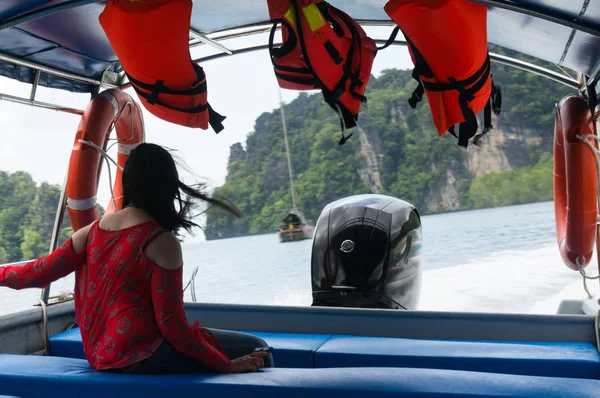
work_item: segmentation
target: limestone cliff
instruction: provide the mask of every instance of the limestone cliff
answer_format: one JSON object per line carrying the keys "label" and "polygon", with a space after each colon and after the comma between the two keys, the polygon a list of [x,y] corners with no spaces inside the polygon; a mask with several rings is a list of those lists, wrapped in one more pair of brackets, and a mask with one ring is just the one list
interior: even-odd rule
{"label": "limestone cliff", "polygon": [[[301,94],[285,108],[298,203],[308,219],[315,221],[326,204],[343,197],[363,193],[381,193],[401,198],[415,204],[423,214],[530,201],[544,196],[538,193],[549,191],[548,182],[551,172],[537,170],[534,177],[519,176],[487,181],[488,176],[510,171],[523,174],[542,161],[547,162],[552,149],[553,105],[570,90],[551,82],[494,64],[494,78],[503,88],[503,109],[499,117],[493,119],[494,128],[476,145],[471,144],[466,149],[458,146],[455,138],[448,134],[440,137],[433,126],[429,109],[425,100],[413,110],[406,102],[415,86],[410,71],[386,70],[380,77],[370,79],[367,94],[368,101],[361,109],[358,126],[352,131],[353,135],[343,146],[337,145],[341,135],[338,117],[319,95]],[[216,189],[215,194],[225,196],[246,213],[247,219],[235,220],[209,211],[205,231],[207,239],[230,237],[275,231],[280,219],[291,208],[290,189],[279,109],[259,116],[254,129],[248,136],[244,150],[241,144],[232,145],[225,185]],[[517,199],[501,198],[508,186],[512,186],[510,195]],[[485,193],[490,187],[496,189],[491,196]],[[535,186],[529,194],[521,195],[531,186]]]}

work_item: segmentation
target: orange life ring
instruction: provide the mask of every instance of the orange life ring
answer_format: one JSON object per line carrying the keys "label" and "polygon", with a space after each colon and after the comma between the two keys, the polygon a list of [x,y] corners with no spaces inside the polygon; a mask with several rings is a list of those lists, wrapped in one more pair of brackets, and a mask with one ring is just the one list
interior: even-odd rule
{"label": "orange life ring", "polygon": [[[556,106],[554,138],[554,177],[553,184],[556,228],[558,244],[563,262],[571,269],[578,270],[578,262],[584,268],[592,258],[596,236],[598,179],[595,155],[587,144],[576,137],[595,133],[592,114],[588,102],[581,97],[574,95],[567,95]],[[595,145],[590,138],[591,143]]]}
{"label": "orange life ring", "polygon": [[[94,144],[100,148],[104,148],[114,122],[118,143],[118,155],[117,164],[123,168],[131,150],[145,140],[141,110],[132,98],[126,93],[118,89],[111,89],[102,92],[93,99],[86,109],[78,127],[69,164],[67,186],[67,201],[70,220],[74,232],[100,218],[96,197],[101,156],[99,150],[79,140]],[[111,201],[105,213],[110,214],[122,207],[122,171],[117,167],[113,190],[115,201]]]}

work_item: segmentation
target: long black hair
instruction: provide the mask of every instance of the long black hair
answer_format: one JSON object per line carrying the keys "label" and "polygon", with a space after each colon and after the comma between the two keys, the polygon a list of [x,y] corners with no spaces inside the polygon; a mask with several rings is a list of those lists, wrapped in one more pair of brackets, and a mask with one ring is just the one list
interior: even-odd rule
{"label": "long black hair", "polygon": [[[206,185],[200,184],[189,186],[180,181],[176,164],[171,154],[164,148],[158,145],[149,143],[142,143],[132,150],[125,164],[122,175],[123,193],[123,208],[130,206],[144,210],[157,222],[164,228],[177,235],[181,227],[190,232],[193,226],[200,227],[192,219],[191,211],[195,206],[194,199],[199,199],[218,207],[237,217],[244,216],[234,205],[218,199],[210,197],[202,191]],[[179,209],[175,207],[177,201]]]}

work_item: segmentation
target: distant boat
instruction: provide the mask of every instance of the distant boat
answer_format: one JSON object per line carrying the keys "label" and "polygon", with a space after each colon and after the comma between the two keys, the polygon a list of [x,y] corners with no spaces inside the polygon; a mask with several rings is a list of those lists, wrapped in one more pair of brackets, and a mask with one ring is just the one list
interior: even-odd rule
{"label": "distant boat", "polygon": [[297,206],[294,186],[291,160],[287,135],[287,129],[285,117],[283,100],[281,93],[281,89],[279,89],[280,103],[280,107],[286,152],[289,176],[290,180],[290,187],[292,203],[292,208],[282,220],[280,224],[278,233],[281,243],[286,242],[304,240],[313,238],[314,227],[308,223],[301,211]]}
{"label": "distant boat", "polygon": [[296,209],[291,209],[283,219],[280,225],[278,233],[281,242],[300,241],[298,240],[313,239],[314,227],[309,224],[300,210]]}

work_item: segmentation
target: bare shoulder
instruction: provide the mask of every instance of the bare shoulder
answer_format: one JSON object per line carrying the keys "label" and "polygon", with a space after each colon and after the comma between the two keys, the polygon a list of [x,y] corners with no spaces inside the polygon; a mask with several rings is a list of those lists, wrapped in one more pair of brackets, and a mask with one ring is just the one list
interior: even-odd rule
{"label": "bare shoulder", "polygon": [[84,252],[88,233],[93,223],[92,223],[78,230],[71,236],[73,244],[73,248],[76,254],[80,254]]}
{"label": "bare shoulder", "polygon": [[183,261],[181,245],[178,239],[171,232],[162,232],[148,244],[144,251],[145,255],[156,264],[165,269],[174,270],[179,268],[183,265]]}

